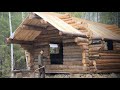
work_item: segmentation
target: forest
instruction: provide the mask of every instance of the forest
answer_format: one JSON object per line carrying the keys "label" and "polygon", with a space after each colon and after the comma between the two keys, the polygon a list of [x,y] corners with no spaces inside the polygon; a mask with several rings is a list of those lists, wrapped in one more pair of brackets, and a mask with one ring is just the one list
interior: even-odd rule
{"label": "forest", "polygon": [[[6,42],[6,38],[10,36],[10,30],[11,28],[13,33],[19,25],[26,17],[30,12],[0,12],[0,77],[7,78],[5,77],[10,77],[11,71],[11,45],[7,44]],[[115,24],[120,27],[120,12],[56,12],[59,13],[63,14],[68,13],[72,16],[79,18],[81,18],[89,20],[96,22],[98,22],[108,24]],[[14,66],[13,64],[15,70],[16,69],[26,69],[26,64],[25,55],[24,55],[25,53],[23,49],[18,45],[13,45],[13,50]]]}

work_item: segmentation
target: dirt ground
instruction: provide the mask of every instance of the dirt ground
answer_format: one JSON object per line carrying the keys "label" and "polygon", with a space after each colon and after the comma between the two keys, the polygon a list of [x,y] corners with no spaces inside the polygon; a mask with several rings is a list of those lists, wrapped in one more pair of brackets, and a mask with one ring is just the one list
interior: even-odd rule
{"label": "dirt ground", "polygon": [[120,73],[111,73],[107,74],[71,74],[73,75],[65,74],[57,74],[49,75],[51,74],[47,75],[46,74],[46,78],[120,78]]}

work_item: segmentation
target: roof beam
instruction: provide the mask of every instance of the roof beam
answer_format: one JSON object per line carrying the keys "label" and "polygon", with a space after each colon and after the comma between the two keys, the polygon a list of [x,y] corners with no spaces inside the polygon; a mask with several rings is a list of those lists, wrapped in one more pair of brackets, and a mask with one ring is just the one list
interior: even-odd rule
{"label": "roof beam", "polygon": [[43,31],[47,30],[47,29],[40,26],[31,25],[25,24],[20,27],[24,30],[34,30],[39,31]]}
{"label": "roof beam", "polygon": [[62,36],[73,36],[78,37],[89,38],[85,35],[74,34],[63,32],[61,32],[60,30],[59,35]]}
{"label": "roof beam", "polygon": [[25,44],[28,45],[26,44],[31,45],[33,44],[33,41],[27,41],[21,40],[17,40],[9,38],[6,38],[6,43],[9,44],[13,43],[16,44]]}

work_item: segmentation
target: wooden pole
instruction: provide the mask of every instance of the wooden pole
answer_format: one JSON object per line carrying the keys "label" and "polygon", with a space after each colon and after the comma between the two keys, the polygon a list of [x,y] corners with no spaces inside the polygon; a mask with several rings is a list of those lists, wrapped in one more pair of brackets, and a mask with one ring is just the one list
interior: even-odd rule
{"label": "wooden pole", "polygon": [[[14,77],[14,72],[13,74],[14,67],[14,63],[13,50],[13,44],[11,44],[11,77]],[[10,31],[10,35],[12,35],[12,28],[11,17],[11,13],[9,11],[9,23]]]}

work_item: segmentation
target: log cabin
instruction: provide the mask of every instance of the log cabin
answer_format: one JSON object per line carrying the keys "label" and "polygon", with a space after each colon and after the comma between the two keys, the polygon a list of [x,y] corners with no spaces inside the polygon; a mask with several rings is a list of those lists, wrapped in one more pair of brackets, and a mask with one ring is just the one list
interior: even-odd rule
{"label": "log cabin", "polygon": [[39,73],[36,71],[38,67],[38,61],[37,63],[39,52],[44,49],[44,55],[43,53],[44,58],[44,62],[46,73],[73,73],[71,74],[78,73],[105,73],[116,72],[120,72],[120,28],[117,27],[119,26],[114,25],[110,25],[94,22],[87,20],[73,17],[68,14],[61,14],[50,12],[31,12],[19,26],[12,35],[8,38],[7,39],[7,43],[12,44],[10,43],[22,45],[20,46],[24,49],[27,62],[27,70],[31,73]]}

